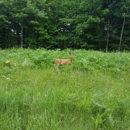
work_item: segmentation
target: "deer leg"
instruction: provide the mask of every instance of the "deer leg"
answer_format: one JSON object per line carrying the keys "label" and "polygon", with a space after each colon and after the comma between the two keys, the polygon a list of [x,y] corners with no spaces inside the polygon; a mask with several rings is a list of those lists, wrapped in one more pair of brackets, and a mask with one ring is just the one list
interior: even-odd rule
{"label": "deer leg", "polygon": [[60,64],[56,64],[55,67],[56,70],[59,71],[59,67],[58,69],[59,65]]}

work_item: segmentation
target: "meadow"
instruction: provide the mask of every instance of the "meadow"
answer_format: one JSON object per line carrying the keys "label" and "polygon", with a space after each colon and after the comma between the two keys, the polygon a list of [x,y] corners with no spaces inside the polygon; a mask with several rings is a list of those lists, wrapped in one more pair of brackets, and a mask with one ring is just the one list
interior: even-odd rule
{"label": "meadow", "polygon": [[[34,50],[28,49],[9,49],[5,50],[0,50],[0,129],[3,130],[130,130],[130,77],[130,52],[114,52],[108,53],[96,51],[87,50],[73,50],[67,49],[62,51],[58,50],[52,50],[38,49]],[[57,58],[69,58],[70,54],[74,54],[74,58],[71,65],[63,65],[59,67],[59,73],[55,69],[54,60]]]}

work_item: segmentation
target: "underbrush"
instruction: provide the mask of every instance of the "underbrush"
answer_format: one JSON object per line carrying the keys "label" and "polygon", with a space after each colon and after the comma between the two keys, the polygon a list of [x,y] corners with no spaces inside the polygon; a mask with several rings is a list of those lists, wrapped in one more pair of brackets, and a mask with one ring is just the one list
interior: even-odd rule
{"label": "underbrush", "polygon": [[[0,53],[1,58],[0,61],[0,71],[1,75],[0,80],[0,129],[8,129],[12,130],[16,129],[25,130],[38,130],[42,129],[49,130],[99,130],[119,130],[130,129],[130,101],[130,83],[129,79],[130,75],[129,71],[130,67],[130,58],[129,53],[106,53],[93,51],[77,50],[66,50],[62,51],[58,50],[48,50],[40,49],[34,50],[13,49],[9,50],[1,50]],[[58,73],[54,68],[54,60],[57,58],[68,58],[71,53],[75,55],[72,64],[68,66],[59,66],[60,72]],[[8,60],[10,62],[5,62]]]}
{"label": "underbrush", "polygon": [[6,60],[9,60],[11,65],[11,67],[17,68],[18,67],[25,67],[23,66],[29,67],[33,67],[31,68],[38,67],[43,67],[47,68],[54,67],[54,60],[57,58],[70,58],[70,54],[74,54],[73,64],[72,64],[70,68],[75,70],[92,70],[96,68],[96,69],[107,70],[105,69],[116,72],[123,71],[130,71],[130,57],[129,53],[123,52],[117,52],[107,53],[95,51],[77,50],[69,50],[69,49],[62,51],[58,50],[51,50],[39,49],[33,50],[29,49],[23,50],[25,49],[9,49],[7,50],[1,50],[0,53],[1,58],[0,61],[0,67],[2,67],[5,63]]}

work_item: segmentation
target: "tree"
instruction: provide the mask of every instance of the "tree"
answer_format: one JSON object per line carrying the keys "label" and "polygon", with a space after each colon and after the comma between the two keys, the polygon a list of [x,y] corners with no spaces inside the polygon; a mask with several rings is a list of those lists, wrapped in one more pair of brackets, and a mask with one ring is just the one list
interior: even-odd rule
{"label": "tree", "polygon": [[1,33],[0,37],[1,41],[0,39],[0,44],[1,48],[5,48],[8,47],[7,44],[7,35],[6,35],[9,29],[8,27],[10,24],[10,22],[8,18],[8,6],[7,2],[6,2],[3,0],[1,0],[0,3],[0,35]]}
{"label": "tree", "polygon": [[130,44],[129,46],[130,38],[129,39],[130,31],[129,33],[130,25],[130,21],[129,17],[130,13],[130,4],[129,0],[118,0],[113,1],[109,0],[105,1],[101,0],[49,0],[10,0],[6,1],[2,0],[0,2],[0,47],[4,49],[5,48],[17,46],[20,47],[29,47],[34,48],[43,47],[49,49],[59,48],[61,49],[72,48],[77,49],[82,48],[87,49],[102,50],[106,51],[117,50],[130,49]]}
{"label": "tree", "polygon": [[[123,20],[122,27],[120,35],[119,48],[118,50],[120,51],[121,50],[122,40],[123,35],[124,31],[124,27],[126,23],[126,18],[129,18],[130,16],[129,12],[130,14],[130,2],[129,1],[125,2],[127,1],[123,2],[122,2],[121,6],[122,4],[122,10],[121,8],[122,12],[122,16]],[[130,21],[130,20],[129,19],[129,21]]]}

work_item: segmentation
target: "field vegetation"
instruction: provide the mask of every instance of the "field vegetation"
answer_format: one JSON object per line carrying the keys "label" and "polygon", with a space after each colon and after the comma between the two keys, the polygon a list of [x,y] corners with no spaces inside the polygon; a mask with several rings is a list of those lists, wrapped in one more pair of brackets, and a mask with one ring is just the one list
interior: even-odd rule
{"label": "field vegetation", "polygon": [[[28,49],[9,49],[5,50],[0,50],[0,129],[3,130],[130,130],[130,61],[130,53],[126,52],[115,52],[107,53],[96,51],[77,50],[73,50],[67,49],[62,51],[58,50],[52,50],[38,49],[34,50]],[[59,67],[59,72],[56,71],[54,67],[54,60],[57,58],[69,58],[71,54],[75,55],[71,65],[63,65]]]}

